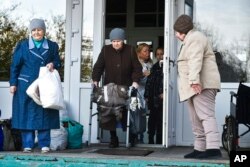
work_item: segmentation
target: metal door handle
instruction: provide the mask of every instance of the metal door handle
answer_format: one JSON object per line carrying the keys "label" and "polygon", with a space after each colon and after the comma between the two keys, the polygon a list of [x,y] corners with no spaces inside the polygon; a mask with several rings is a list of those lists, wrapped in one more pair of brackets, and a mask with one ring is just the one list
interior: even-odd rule
{"label": "metal door handle", "polygon": [[72,66],[74,62],[78,62],[78,58],[74,58],[76,57],[72,58],[71,59],[71,66]]}
{"label": "metal door handle", "polygon": [[175,60],[169,59],[169,67],[171,63],[174,68],[175,64]]}

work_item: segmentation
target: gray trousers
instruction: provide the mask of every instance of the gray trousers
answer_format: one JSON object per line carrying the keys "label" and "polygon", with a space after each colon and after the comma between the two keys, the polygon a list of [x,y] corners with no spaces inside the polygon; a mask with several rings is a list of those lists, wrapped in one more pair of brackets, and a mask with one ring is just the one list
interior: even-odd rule
{"label": "gray trousers", "polygon": [[220,137],[219,133],[215,116],[215,98],[217,91],[218,90],[210,89],[205,89],[199,94],[192,97],[187,101],[189,112],[189,114],[192,126],[193,133],[195,138],[194,139],[194,149],[201,151],[205,151],[207,149],[219,149],[220,145]]}

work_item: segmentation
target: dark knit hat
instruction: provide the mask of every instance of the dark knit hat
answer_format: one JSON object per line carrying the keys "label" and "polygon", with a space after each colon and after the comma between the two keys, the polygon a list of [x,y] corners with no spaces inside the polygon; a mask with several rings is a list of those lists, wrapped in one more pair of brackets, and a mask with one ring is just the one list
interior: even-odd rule
{"label": "dark knit hat", "polygon": [[46,28],[45,23],[43,19],[32,19],[30,23],[30,27],[29,28],[31,32],[33,29],[40,28],[44,30],[44,32],[46,32]]}
{"label": "dark knit hat", "polygon": [[109,35],[109,37],[111,41],[116,40],[120,40],[124,41],[125,37],[125,31],[123,29],[119,28],[116,28],[112,29]]}
{"label": "dark knit hat", "polygon": [[193,25],[192,18],[189,16],[184,14],[180,16],[179,16],[175,22],[174,26],[174,30],[178,32],[186,34],[191,30],[193,29]]}

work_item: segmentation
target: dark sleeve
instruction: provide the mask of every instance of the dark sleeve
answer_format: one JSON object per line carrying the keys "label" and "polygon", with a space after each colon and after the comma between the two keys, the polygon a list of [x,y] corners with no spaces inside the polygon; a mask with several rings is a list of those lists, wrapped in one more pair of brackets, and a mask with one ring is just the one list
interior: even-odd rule
{"label": "dark sleeve", "polygon": [[101,51],[95,64],[94,65],[92,73],[92,80],[95,81],[99,82],[104,71],[105,65],[104,56],[105,46],[104,46]]}
{"label": "dark sleeve", "polygon": [[132,81],[135,82],[139,83],[140,79],[143,78],[142,67],[141,63],[140,63],[136,54],[136,52],[134,48],[132,46],[131,51],[132,63],[133,67],[132,76]]}
{"label": "dark sleeve", "polygon": [[152,77],[152,74],[150,74],[147,79],[146,82],[144,96],[144,98],[148,99],[149,95],[150,85],[150,81]]}

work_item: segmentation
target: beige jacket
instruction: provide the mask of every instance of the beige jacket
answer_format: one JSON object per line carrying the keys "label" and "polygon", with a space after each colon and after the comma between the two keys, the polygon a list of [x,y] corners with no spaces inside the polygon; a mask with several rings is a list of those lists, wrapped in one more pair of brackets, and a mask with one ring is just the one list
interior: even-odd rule
{"label": "beige jacket", "polygon": [[189,31],[184,40],[177,60],[178,68],[178,87],[179,91],[180,101],[184,101],[196,94],[191,88],[191,84],[195,84],[200,83],[203,89],[215,89],[220,90],[220,76],[216,62],[215,56],[213,52],[212,48],[208,40],[205,35],[198,31],[193,30]]}

